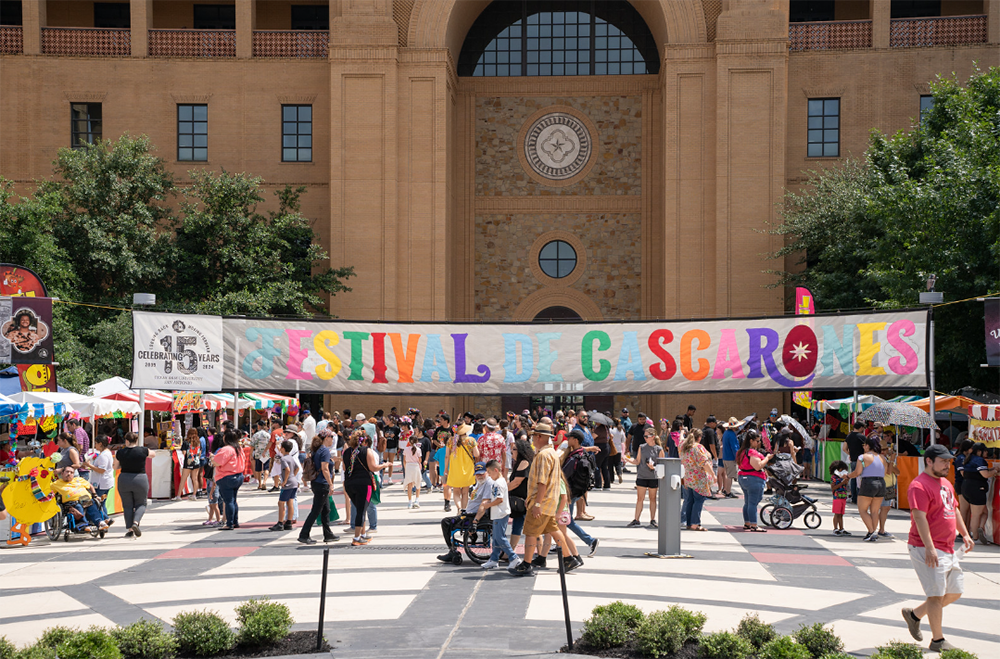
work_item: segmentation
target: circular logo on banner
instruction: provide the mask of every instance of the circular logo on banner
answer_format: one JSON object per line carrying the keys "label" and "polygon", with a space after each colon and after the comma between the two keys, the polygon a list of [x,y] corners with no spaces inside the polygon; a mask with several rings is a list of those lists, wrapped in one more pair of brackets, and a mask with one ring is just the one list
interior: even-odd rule
{"label": "circular logo on banner", "polygon": [[529,128],[524,138],[524,152],[527,163],[539,176],[552,181],[562,181],[573,177],[581,173],[587,165],[592,155],[593,147],[590,132],[584,122],[571,114],[563,112],[551,112],[537,119]]}

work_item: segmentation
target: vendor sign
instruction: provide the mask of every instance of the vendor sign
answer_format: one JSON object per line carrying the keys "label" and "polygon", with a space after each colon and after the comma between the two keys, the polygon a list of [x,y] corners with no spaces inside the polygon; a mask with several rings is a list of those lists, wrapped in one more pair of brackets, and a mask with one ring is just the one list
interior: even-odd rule
{"label": "vendor sign", "polygon": [[201,408],[201,404],[202,392],[191,392],[175,391],[173,394],[173,403],[172,412],[174,415],[183,414],[188,414],[192,412],[197,411]]}
{"label": "vendor sign", "polygon": [[[135,327],[133,387],[157,387],[164,377],[171,377],[176,390],[201,391],[209,378],[226,390],[415,394],[497,395],[547,391],[585,394],[787,390],[810,388],[916,389],[926,387],[926,310],[810,316],[808,320],[789,317],[672,322],[548,324],[426,324],[269,320],[189,316],[182,323],[172,314],[133,311]],[[221,352],[213,331],[220,326],[224,340]],[[179,340],[185,354],[175,351]]]}
{"label": "vendor sign", "polygon": [[52,302],[50,298],[8,297],[0,297],[0,362],[15,364],[51,364],[53,360],[52,315]]}

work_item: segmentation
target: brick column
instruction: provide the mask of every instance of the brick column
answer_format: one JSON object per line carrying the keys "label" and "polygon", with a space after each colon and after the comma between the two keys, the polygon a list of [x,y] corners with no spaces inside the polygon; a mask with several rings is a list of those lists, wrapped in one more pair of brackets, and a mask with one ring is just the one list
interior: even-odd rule
{"label": "brick column", "polygon": [[23,54],[41,54],[41,28],[47,25],[46,10],[46,0],[23,0],[22,7]]}
{"label": "brick column", "polygon": [[1000,44],[1000,0],[985,0],[984,7],[987,16],[988,30],[987,42],[993,44]]}
{"label": "brick column", "polygon": [[256,25],[256,4],[255,0],[236,0],[236,56],[240,59],[248,59],[252,57],[252,35]]}
{"label": "brick column", "polygon": [[131,56],[136,57],[148,57],[148,45],[149,29],[153,27],[153,0],[131,0],[130,5],[131,33]]}
{"label": "brick column", "polygon": [[875,49],[885,49],[890,48],[891,0],[871,0],[870,9],[870,14],[872,22],[872,47]]}

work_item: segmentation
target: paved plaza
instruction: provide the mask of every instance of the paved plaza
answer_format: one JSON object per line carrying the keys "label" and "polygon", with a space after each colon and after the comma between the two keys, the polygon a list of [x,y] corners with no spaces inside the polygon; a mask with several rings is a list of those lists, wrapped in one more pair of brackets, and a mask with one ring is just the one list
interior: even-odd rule
{"label": "paved plaza", "polygon": [[[683,532],[683,550],[694,558],[662,561],[643,554],[656,549],[655,528],[623,528],[632,516],[635,494],[628,481],[608,492],[593,492],[588,511],[597,518],[584,526],[601,541],[597,555],[567,577],[575,634],[593,607],[619,598],[651,611],[676,603],[708,614],[707,632],[731,628],[751,610],[786,633],[815,620],[833,624],[849,651],[862,656],[891,639],[910,640],[898,610],[923,598],[906,552],[907,513],[894,510],[887,525],[896,540],[862,543],[863,526],[855,513],[845,520],[854,538],[832,537],[828,488],[814,484],[824,522],[815,532],[798,528],[761,534],[742,532],[741,499],[708,502],[703,520],[709,533]],[[269,532],[276,517],[276,494],[258,493],[246,485],[240,492],[241,528],[229,533],[204,526],[204,501],[156,502],[144,518],[142,539],[126,540],[118,522],[108,539],[49,543],[39,538],[29,547],[0,549],[0,633],[19,644],[31,642],[45,629],[56,624],[75,626],[126,624],[147,616],[169,622],[179,611],[208,608],[234,621],[233,605],[250,597],[267,596],[288,604],[300,630],[316,628],[323,545],[305,546],[296,541],[297,532]],[[434,557],[444,551],[438,520],[443,516],[441,495],[424,495],[421,510],[408,510],[401,486],[384,490],[377,535],[369,547],[351,548],[346,527],[335,527],[343,538],[331,546],[325,631],[337,657],[467,657],[473,655],[531,656],[559,651],[565,640],[558,572],[553,568],[528,578],[512,578],[503,570],[486,572],[466,561],[462,567],[440,564]],[[985,659],[996,657],[1000,643],[1000,550],[979,546],[964,560],[966,595],[944,613],[947,639]]]}

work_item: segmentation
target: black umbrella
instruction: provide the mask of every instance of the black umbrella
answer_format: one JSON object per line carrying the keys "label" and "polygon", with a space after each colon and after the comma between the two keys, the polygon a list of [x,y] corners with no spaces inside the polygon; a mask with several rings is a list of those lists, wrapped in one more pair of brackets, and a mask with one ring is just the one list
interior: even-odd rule
{"label": "black umbrella", "polygon": [[596,411],[591,411],[589,417],[590,415],[590,421],[597,424],[606,426],[611,427],[614,425],[614,421],[610,418],[604,414]]}

